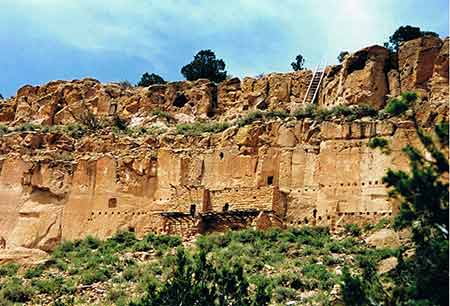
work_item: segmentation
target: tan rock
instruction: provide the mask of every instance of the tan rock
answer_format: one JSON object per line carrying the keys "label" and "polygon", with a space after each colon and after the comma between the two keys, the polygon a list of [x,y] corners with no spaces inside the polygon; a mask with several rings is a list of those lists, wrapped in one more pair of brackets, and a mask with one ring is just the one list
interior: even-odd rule
{"label": "tan rock", "polygon": [[433,75],[434,65],[440,51],[443,42],[438,38],[434,37],[421,37],[404,43],[400,46],[398,59],[399,63],[400,80],[402,92],[415,90],[420,92],[422,96],[427,97],[428,95],[428,82]]}
{"label": "tan rock", "polygon": [[378,263],[377,270],[379,274],[384,274],[389,272],[393,270],[397,267],[398,263],[398,259],[395,257],[390,257],[383,260],[382,260]]}
{"label": "tan rock", "polygon": [[41,262],[48,257],[47,253],[41,250],[37,249],[31,249],[20,247],[15,248],[5,249],[0,249],[0,265],[10,263],[16,263],[29,265],[34,264]]}
{"label": "tan rock", "polygon": [[322,89],[319,99],[319,104],[326,106],[332,106],[338,104],[358,104],[365,103],[379,109],[385,105],[385,96],[389,93],[386,75],[384,71],[386,62],[389,58],[389,54],[388,50],[380,46],[371,46],[358,51],[352,54],[345,59],[342,68],[327,69],[323,82]]}
{"label": "tan rock", "polygon": [[367,238],[366,239],[366,243],[377,248],[377,249],[382,248],[396,248],[400,246],[400,241],[398,235],[394,230],[390,229],[382,229],[374,233]]}

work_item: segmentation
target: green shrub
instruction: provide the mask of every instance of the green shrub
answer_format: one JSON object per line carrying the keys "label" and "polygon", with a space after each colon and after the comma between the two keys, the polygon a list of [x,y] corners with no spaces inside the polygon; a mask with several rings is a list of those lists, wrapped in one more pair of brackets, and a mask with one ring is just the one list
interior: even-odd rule
{"label": "green shrub", "polygon": [[14,130],[22,132],[31,131],[40,131],[42,128],[42,126],[37,124],[31,123],[28,122],[21,125]]}
{"label": "green shrub", "polygon": [[24,277],[29,279],[38,277],[42,275],[44,271],[44,266],[42,265],[37,265],[34,267],[30,268],[25,271],[24,276]]}
{"label": "green shrub", "polygon": [[33,292],[30,287],[24,285],[17,279],[12,279],[2,284],[0,288],[0,302],[2,299],[15,303],[24,303],[30,300],[30,299],[33,294]]}
{"label": "green shrub", "polygon": [[317,105],[315,104],[309,104],[304,107],[302,107],[293,112],[293,116],[298,119],[309,118],[314,118],[316,114],[317,109]]}
{"label": "green shrub", "polygon": [[258,120],[262,120],[264,117],[264,113],[260,111],[255,111],[248,113],[245,117],[241,118],[239,118],[236,122],[239,127],[243,127],[243,126],[251,124],[256,121]]}
{"label": "green shrub", "polygon": [[100,247],[102,243],[99,239],[90,235],[86,236],[82,241],[81,240],[80,247],[85,247],[89,249],[96,249]]}
{"label": "green shrub", "polygon": [[107,300],[113,303],[118,306],[127,305],[127,296],[126,292],[122,289],[111,289],[107,294]]}
{"label": "green shrub", "polygon": [[62,131],[69,136],[73,138],[79,139],[83,137],[86,134],[87,130],[86,126],[83,125],[79,123],[71,123],[64,126],[63,125]]}
{"label": "green shrub", "polygon": [[32,281],[32,285],[39,293],[55,295],[59,294],[63,288],[64,282],[64,278],[61,276],[56,276],[58,277],[54,277],[47,279],[36,279]]}
{"label": "green shrub", "polygon": [[[140,137],[146,135],[158,135],[160,134],[165,130],[158,127],[148,127],[150,128],[142,127],[130,127],[125,130],[126,134],[131,137],[135,138]],[[113,128],[113,132],[117,134],[117,133],[121,131],[115,130]]]}
{"label": "green shrub", "polygon": [[354,107],[352,111],[358,119],[364,117],[375,117],[378,115],[378,111],[371,106],[371,105],[366,104],[362,103],[364,104],[359,104]]}
{"label": "green shrub", "polygon": [[406,101],[403,101],[405,100],[394,98],[396,99],[391,99],[386,106],[384,110],[384,111],[392,116],[398,116],[404,113],[409,107]]}
{"label": "green shrub", "polygon": [[288,117],[289,115],[289,113],[285,110],[271,110],[273,111],[268,111],[265,113],[265,117],[270,118],[279,118],[284,119]]}
{"label": "green shrub", "polygon": [[352,223],[348,224],[345,224],[344,227],[345,232],[353,236],[357,237],[361,235],[361,230],[357,224],[353,224]]}
{"label": "green shrub", "polygon": [[297,294],[296,290],[290,288],[282,287],[276,287],[274,290],[274,298],[276,302],[281,303],[290,300],[294,300],[297,298]]}
{"label": "green shrub", "polygon": [[94,283],[108,280],[111,276],[110,271],[104,268],[98,268],[92,267],[94,268],[83,271],[80,276],[80,280],[81,284],[86,285],[90,285]]}
{"label": "green shrub", "polygon": [[133,281],[139,278],[140,272],[139,268],[135,265],[130,265],[123,271],[122,275],[125,280],[129,281]]}
{"label": "green shrub", "polygon": [[229,127],[230,125],[229,124],[225,122],[221,123],[217,122],[196,122],[194,123],[178,124],[176,127],[177,133],[180,134],[187,136],[196,136],[200,135],[204,133],[218,133],[223,131]]}
{"label": "green shrub", "polygon": [[0,124],[0,136],[1,136],[9,132],[9,129],[6,125]]}
{"label": "green shrub", "polygon": [[335,282],[334,275],[330,273],[324,265],[320,264],[307,264],[302,271],[304,276],[304,280],[305,286],[309,287],[310,290],[318,288],[321,289],[331,289]]}
{"label": "green shrub", "polygon": [[15,276],[20,267],[18,264],[12,263],[8,263],[10,264],[0,265],[0,277],[3,276]]}
{"label": "green shrub", "polygon": [[158,118],[162,118],[168,120],[166,121],[170,121],[174,120],[174,118],[170,113],[160,110],[162,109],[157,108],[151,112],[151,114],[158,117]]}
{"label": "green shrub", "polygon": [[360,278],[356,276],[352,276],[348,267],[349,266],[344,266],[341,285],[342,294],[345,305],[352,306],[368,305],[369,304],[363,289],[363,284]]}
{"label": "green shrub", "polygon": [[353,114],[353,110],[349,107],[346,105],[336,105],[338,106],[334,106],[331,110],[333,115],[339,117],[344,117],[349,116]]}

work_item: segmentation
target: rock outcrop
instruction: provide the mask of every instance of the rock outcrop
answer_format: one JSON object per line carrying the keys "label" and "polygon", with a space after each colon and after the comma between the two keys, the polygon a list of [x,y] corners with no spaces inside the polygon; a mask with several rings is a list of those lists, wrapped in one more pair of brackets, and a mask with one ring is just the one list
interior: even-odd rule
{"label": "rock outcrop", "polygon": [[[338,230],[345,223],[375,222],[396,212],[396,205],[389,200],[382,178],[387,168],[406,168],[408,163],[400,150],[407,144],[417,144],[412,124],[398,119],[382,120],[364,118],[349,122],[340,120],[318,121],[289,117],[255,118],[247,124],[238,124],[234,119],[241,118],[256,110],[267,112],[285,110],[285,114],[300,107],[312,76],[311,70],[283,74],[275,73],[256,78],[230,79],[217,85],[207,80],[179,82],[147,87],[126,88],[118,84],[102,84],[96,80],[54,81],[42,86],[23,86],[14,97],[1,102],[0,119],[10,129],[2,128],[0,139],[0,236],[5,238],[7,248],[23,247],[50,250],[63,240],[80,238],[88,234],[106,237],[121,229],[134,230],[139,236],[151,231],[192,235],[199,231],[220,230],[250,226],[265,228],[272,226],[326,225]],[[448,115],[448,40],[422,38],[401,45],[397,70],[388,51],[379,45],[365,48],[347,57],[342,65],[327,67],[318,100],[319,106],[326,107],[366,103],[380,110],[389,98],[407,90],[419,90],[422,97],[419,114],[428,127]],[[390,157],[367,147],[368,140],[377,135],[390,139],[393,151]],[[179,124],[194,123],[193,126],[218,122],[224,124],[221,130],[211,129],[193,133],[183,133]],[[91,125],[95,132],[89,132],[80,124]]]}

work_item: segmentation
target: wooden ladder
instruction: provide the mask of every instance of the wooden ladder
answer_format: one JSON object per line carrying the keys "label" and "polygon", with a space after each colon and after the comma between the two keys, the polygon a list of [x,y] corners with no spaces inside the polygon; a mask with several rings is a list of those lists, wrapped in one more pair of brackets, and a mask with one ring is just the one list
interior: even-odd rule
{"label": "wooden ladder", "polygon": [[324,75],[324,71],[326,66],[326,62],[327,61],[323,60],[317,65],[312,77],[306,93],[303,100],[303,104],[310,103],[310,104],[314,103],[314,102],[316,98]]}

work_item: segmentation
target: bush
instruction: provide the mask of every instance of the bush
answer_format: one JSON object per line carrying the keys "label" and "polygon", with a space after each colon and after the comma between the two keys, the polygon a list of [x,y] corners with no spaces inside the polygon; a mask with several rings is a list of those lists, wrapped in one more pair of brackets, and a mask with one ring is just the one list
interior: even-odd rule
{"label": "bush", "polygon": [[294,110],[293,116],[298,119],[310,118],[314,118],[317,110],[317,106],[314,104],[310,104],[306,106],[298,109],[295,112]]}
{"label": "bush", "polygon": [[198,122],[194,122],[196,123],[188,124],[178,124],[176,127],[177,133],[180,134],[187,136],[196,136],[200,135],[204,133],[218,133],[223,131],[229,127],[230,126],[227,122],[222,123],[212,122],[206,123]]}
{"label": "bush", "polygon": [[63,127],[62,131],[69,136],[73,138],[79,139],[83,137],[86,134],[87,130],[85,126],[79,123],[71,123],[64,126]]}
{"label": "bush", "polygon": [[265,113],[265,117],[270,118],[279,118],[284,119],[288,117],[289,115],[289,113],[285,110],[273,110]]}
{"label": "bush", "polygon": [[14,279],[2,284],[0,292],[0,301],[3,299],[15,303],[24,303],[29,301],[33,293],[33,291],[28,286],[24,286],[18,279]]}
{"label": "bush", "polygon": [[344,266],[342,277],[342,281],[341,286],[342,294],[345,305],[352,306],[368,305],[369,304],[364,292],[362,282],[360,278],[356,276],[352,276],[348,267],[349,266]]}
{"label": "bush", "polygon": [[40,131],[42,128],[42,126],[37,124],[31,123],[28,122],[21,125],[14,130],[22,132],[31,131]]}
{"label": "bush", "polygon": [[242,126],[248,125],[254,122],[254,121],[261,120],[265,117],[264,116],[263,112],[259,111],[249,112],[245,117],[237,119],[237,125],[240,127],[244,127]]}
{"label": "bush", "polygon": [[397,116],[404,113],[408,108],[408,106],[406,102],[402,100],[398,99],[394,99],[390,100],[384,110],[384,111],[392,116]]}
{"label": "bush", "polygon": [[9,132],[9,129],[6,125],[0,124],[0,136],[1,136]]}
{"label": "bush", "polygon": [[44,266],[42,265],[38,265],[25,271],[24,276],[24,277],[29,279],[38,277],[42,275],[44,271]]}
{"label": "bush", "polygon": [[83,272],[80,276],[80,280],[81,284],[86,285],[90,285],[94,283],[108,280],[111,276],[110,271],[104,268],[93,268],[83,271]]}
{"label": "bush", "polygon": [[274,298],[276,302],[281,303],[290,300],[294,300],[297,298],[297,294],[296,290],[290,288],[280,287],[276,287],[274,290]]}
{"label": "bush", "polygon": [[[157,135],[163,132],[164,130],[160,128],[156,127],[152,127],[148,128],[144,127],[133,127],[125,129],[125,133],[129,136],[135,138],[140,137],[146,135]],[[113,130],[114,133],[117,133],[121,131]]]}
{"label": "bush", "polygon": [[345,224],[344,226],[345,232],[346,232],[351,235],[357,237],[361,235],[361,229],[357,226],[359,225],[353,224]]}
{"label": "bush", "polygon": [[166,121],[170,121],[174,120],[174,118],[170,113],[160,110],[162,109],[156,108],[157,109],[153,110],[151,114],[158,117],[158,118],[162,118],[168,120]]}
{"label": "bush", "polygon": [[15,276],[20,267],[18,264],[12,263],[8,263],[10,264],[0,265],[0,277],[3,276]]}

